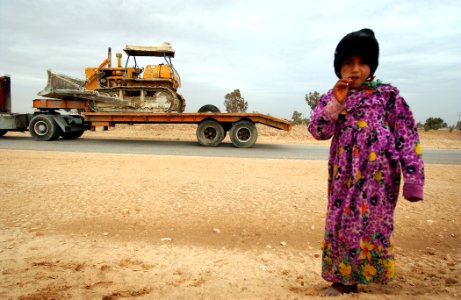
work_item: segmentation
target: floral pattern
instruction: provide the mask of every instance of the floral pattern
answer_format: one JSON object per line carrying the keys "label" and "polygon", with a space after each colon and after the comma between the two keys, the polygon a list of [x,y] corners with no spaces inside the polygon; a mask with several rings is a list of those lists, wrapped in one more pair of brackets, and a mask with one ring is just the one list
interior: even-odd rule
{"label": "floral pattern", "polygon": [[[340,256],[331,251],[332,247],[331,243],[327,239],[324,241],[322,265],[322,273],[325,279],[346,284],[353,284],[358,283],[367,284],[376,282],[387,283],[395,277],[395,268],[392,243],[387,247],[381,246],[378,236],[380,235],[376,233],[374,241],[370,238],[360,239],[360,245],[358,249],[350,248],[344,243],[342,246],[342,252]],[[339,281],[331,278],[333,274],[333,278],[340,277]],[[326,235],[331,237],[331,234]]]}
{"label": "floral pattern", "polygon": [[329,281],[350,284],[362,283],[366,284],[375,282],[386,283],[395,278],[395,268],[392,239],[394,210],[396,206],[402,174],[405,182],[422,186],[424,182],[424,166],[421,157],[422,152],[415,123],[411,112],[404,99],[400,96],[397,88],[387,84],[378,84],[361,90],[350,91],[346,99],[346,108],[335,121],[324,117],[324,108],[332,98],[331,90],[320,99],[319,103],[312,113],[309,130],[316,139],[328,139],[333,137],[330,149],[328,168],[328,205],[322,259],[322,276]]}

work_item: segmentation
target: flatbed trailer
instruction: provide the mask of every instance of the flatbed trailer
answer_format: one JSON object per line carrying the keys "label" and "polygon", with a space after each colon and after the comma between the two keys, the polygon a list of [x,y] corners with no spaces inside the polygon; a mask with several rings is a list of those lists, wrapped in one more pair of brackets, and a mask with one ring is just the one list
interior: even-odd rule
{"label": "flatbed trailer", "polygon": [[[36,110],[30,121],[29,130],[32,136],[38,140],[53,140],[61,137],[65,139],[74,139],[80,137],[85,130],[95,130],[99,128],[105,130],[118,124],[197,124],[196,136],[199,143],[204,146],[219,146],[228,132],[233,145],[240,148],[252,147],[256,142],[258,134],[255,124],[263,124],[280,130],[291,131],[291,124],[286,120],[259,113],[231,113],[209,112],[185,113],[160,113],[136,112],[90,111],[91,104],[89,100],[85,101],[78,99],[57,100],[53,99],[34,99],[33,106]],[[82,110],[80,115],[59,114],[59,110],[72,110],[70,109]]]}
{"label": "flatbed trailer", "polygon": [[127,111],[96,111],[92,105],[92,100],[83,100],[79,98],[55,99],[33,99],[33,107],[36,111],[32,114],[11,114],[10,76],[0,76],[0,137],[10,131],[28,131],[35,140],[48,141],[60,138],[67,139],[77,139],[87,130],[96,130],[100,128],[106,130],[119,124],[197,124],[196,136],[199,143],[204,146],[219,146],[228,132],[232,145],[241,148],[252,147],[256,142],[258,135],[256,124],[263,124],[281,130],[289,131],[292,125],[286,120],[259,113],[222,113],[213,105],[205,105],[196,113],[182,113],[178,112],[162,113]]}

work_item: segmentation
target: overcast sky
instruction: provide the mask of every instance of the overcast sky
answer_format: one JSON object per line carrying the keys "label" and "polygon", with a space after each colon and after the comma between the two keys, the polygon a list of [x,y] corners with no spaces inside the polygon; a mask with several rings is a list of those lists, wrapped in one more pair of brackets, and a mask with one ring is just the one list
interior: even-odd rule
{"label": "overcast sky", "polygon": [[186,112],[196,112],[203,104],[214,104],[224,111],[224,95],[238,88],[249,105],[248,112],[259,112],[290,119],[295,109],[308,117],[311,112],[305,101],[305,94],[312,91],[323,93],[332,87],[336,80],[333,67],[333,56],[336,45],[345,34],[367,27],[373,29],[380,45],[380,59],[376,77],[397,86],[411,107],[417,121],[423,122],[429,117],[441,117],[450,125],[459,121],[461,110],[461,98],[459,90],[461,83],[461,1],[375,1],[239,0],[173,0],[161,1],[125,0],[103,1],[84,0],[48,1],[0,0],[0,74],[9,74],[12,79],[13,112],[31,112],[32,101],[47,83],[46,69],[84,79],[84,67],[97,66],[107,55],[107,48],[111,47],[115,59],[115,52],[121,52],[126,44],[153,45],[165,41],[169,41],[177,52],[173,64],[181,75],[182,85],[179,91],[187,100]]}

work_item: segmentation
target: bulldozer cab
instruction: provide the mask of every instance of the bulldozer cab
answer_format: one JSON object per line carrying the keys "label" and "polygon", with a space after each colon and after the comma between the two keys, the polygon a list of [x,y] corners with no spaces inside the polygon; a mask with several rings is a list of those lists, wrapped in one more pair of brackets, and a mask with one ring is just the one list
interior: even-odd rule
{"label": "bulldozer cab", "polygon": [[175,51],[169,43],[164,43],[157,46],[144,46],[126,45],[124,52],[128,55],[125,66],[125,69],[128,70],[128,66],[131,56],[134,61],[134,69],[142,71],[138,75],[143,72],[143,68],[138,66],[136,59],[136,57],[163,57],[168,65],[172,68],[172,64],[171,59],[175,55]]}
{"label": "bulldozer cab", "polygon": [[[144,72],[140,79],[147,80],[160,80],[164,79],[172,81],[174,90],[178,88],[180,84],[179,74],[177,72],[174,68],[171,59],[175,56],[175,51],[169,43],[163,43],[156,46],[146,46],[126,45],[124,51],[128,56],[126,61],[125,70],[128,72],[124,75],[129,78],[135,78]],[[146,65],[145,68],[138,66],[136,59],[136,57],[147,57],[163,57],[166,63],[167,64],[150,65]],[[134,67],[131,71],[128,65],[132,57],[134,61]]]}
{"label": "bulldozer cab", "polygon": [[[180,78],[178,73],[174,68],[171,59],[175,54],[173,47],[168,43],[164,43],[154,46],[148,46],[128,45],[123,49],[127,56],[126,62],[124,68],[121,64],[121,53],[116,53],[117,61],[117,66],[112,66],[111,61],[111,51],[109,48],[108,58],[103,61],[98,68],[90,67],[85,69],[86,77],[86,88],[92,90],[101,88],[118,86],[149,85],[155,85],[159,84],[163,86],[168,86],[176,91],[180,86]],[[138,57],[163,57],[166,63],[162,63],[153,65],[140,66],[136,59]],[[134,67],[131,62],[134,61]]]}

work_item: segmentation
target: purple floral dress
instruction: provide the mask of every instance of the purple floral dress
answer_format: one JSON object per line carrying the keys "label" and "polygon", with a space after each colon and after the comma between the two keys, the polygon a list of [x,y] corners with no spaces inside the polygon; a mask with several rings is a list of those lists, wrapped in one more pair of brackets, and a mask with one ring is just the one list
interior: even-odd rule
{"label": "purple floral dress", "polygon": [[328,205],[323,246],[322,265],[322,277],[328,281],[346,284],[366,284],[375,282],[386,283],[395,277],[392,235],[395,209],[399,192],[401,173],[404,179],[403,193],[405,197],[414,197],[422,199],[424,180],[424,169],[417,129],[410,108],[400,95],[398,89],[390,85],[382,84],[372,88],[350,91],[347,96],[344,109],[336,118],[330,119],[325,109],[330,101],[335,101],[331,90],[320,99],[312,114],[308,130],[317,139],[333,139],[331,143],[328,166]]}

